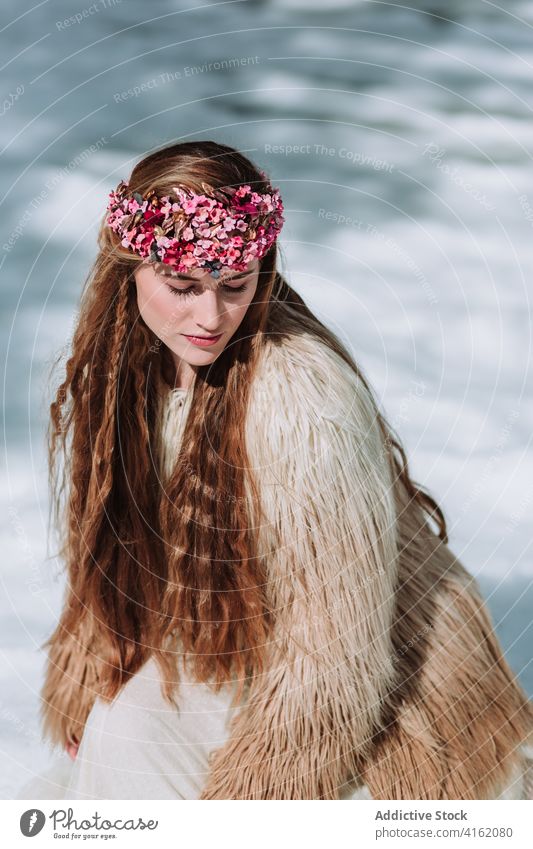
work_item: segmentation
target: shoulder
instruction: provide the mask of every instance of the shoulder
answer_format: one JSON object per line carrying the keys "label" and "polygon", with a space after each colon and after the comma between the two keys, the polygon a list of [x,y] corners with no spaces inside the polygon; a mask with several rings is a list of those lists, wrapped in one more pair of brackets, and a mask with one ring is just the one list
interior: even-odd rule
{"label": "shoulder", "polygon": [[330,421],[343,428],[360,431],[362,427],[368,430],[369,423],[377,419],[378,409],[374,396],[360,368],[354,368],[335,350],[325,341],[307,332],[278,339],[267,339],[260,356],[250,395],[251,410],[268,418],[284,416],[303,416],[315,425],[319,422]]}
{"label": "shoulder", "polygon": [[340,513],[345,507],[362,522],[372,514],[384,537],[395,521],[392,473],[389,451],[379,421],[380,413],[371,391],[356,364],[355,368],[325,342],[309,335],[297,335],[277,344],[267,343],[253,382],[245,433],[250,468],[257,476],[269,515],[298,523],[317,515]]}

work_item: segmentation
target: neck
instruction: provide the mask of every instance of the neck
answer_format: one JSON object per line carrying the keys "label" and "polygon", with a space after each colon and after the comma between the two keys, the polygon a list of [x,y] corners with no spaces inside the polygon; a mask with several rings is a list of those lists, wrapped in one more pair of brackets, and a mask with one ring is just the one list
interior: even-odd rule
{"label": "neck", "polygon": [[197,367],[191,365],[185,361],[173,354],[173,359],[175,367],[175,373],[173,383],[171,383],[172,388],[190,389],[195,381]]}

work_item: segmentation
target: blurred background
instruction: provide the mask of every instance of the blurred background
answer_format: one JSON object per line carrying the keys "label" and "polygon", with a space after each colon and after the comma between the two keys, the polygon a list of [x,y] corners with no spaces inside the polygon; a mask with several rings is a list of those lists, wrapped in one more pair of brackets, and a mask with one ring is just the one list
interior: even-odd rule
{"label": "blurred background", "polygon": [[0,695],[1,798],[11,798],[23,782],[55,759],[39,733],[38,706],[45,659],[41,646],[56,625],[65,581],[52,544],[47,544],[48,504],[45,433],[55,382],[49,379],[51,365],[70,340],[83,281],[96,254],[96,235],[109,192],[147,152],[179,140],[210,139],[236,146],[267,171],[286,203],[286,222],[282,235],[282,271],[311,307],[347,343],[372,384],[379,404],[405,445],[413,478],[431,491],[446,512],[452,548],[480,584],[510,664],[529,694],[533,696],[531,519],[533,500],[531,299],[533,260],[533,171],[531,165],[531,123],[533,76],[533,3],[509,0],[504,9],[483,0],[409,3],[229,0],[218,3],[109,0],[29,3],[4,0],[3,87],[0,128],[2,188],[0,267],[2,276],[3,434],[1,505],[2,590]]}

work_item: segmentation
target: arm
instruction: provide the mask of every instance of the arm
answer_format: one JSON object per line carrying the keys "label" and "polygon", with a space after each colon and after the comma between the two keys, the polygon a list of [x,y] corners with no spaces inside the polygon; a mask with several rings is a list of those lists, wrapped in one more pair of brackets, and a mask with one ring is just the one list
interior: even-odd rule
{"label": "arm", "polygon": [[258,411],[248,437],[250,459],[262,458],[258,474],[263,509],[270,527],[269,582],[275,622],[271,643],[267,647],[266,673],[253,678],[246,704],[232,719],[230,737],[225,745],[212,754],[210,774],[201,799],[335,799],[370,747],[370,738],[379,720],[382,701],[394,677],[390,631],[395,593],[397,542],[390,466],[376,418],[376,410],[372,397],[355,374],[334,355],[327,353],[327,397],[322,393],[319,373],[313,373],[308,361],[291,384],[275,367],[268,378],[270,403],[254,399]]}

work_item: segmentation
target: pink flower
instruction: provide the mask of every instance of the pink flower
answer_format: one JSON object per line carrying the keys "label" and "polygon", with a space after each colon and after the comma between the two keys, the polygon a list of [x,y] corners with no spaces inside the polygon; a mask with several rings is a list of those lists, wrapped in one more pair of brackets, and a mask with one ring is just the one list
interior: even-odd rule
{"label": "pink flower", "polygon": [[196,221],[200,222],[204,222],[211,218],[210,210],[207,207],[203,206],[196,210],[196,214],[195,217]]}
{"label": "pink flower", "polygon": [[219,223],[222,217],[223,213],[223,212],[222,208],[218,207],[213,209],[212,209],[211,213],[210,218],[213,224],[215,224]]}
{"label": "pink flower", "polygon": [[193,267],[197,264],[194,256],[190,253],[184,253],[181,258],[181,264],[183,267],[183,271]]}
{"label": "pink flower", "polygon": [[258,252],[258,245],[253,241],[249,241],[244,251],[244,257],[245,261],[249,261],[251,259],[256,257]]}
{"label": "pink flower", "polygon": [[182,204],[181,202],[181,207],[187,214],[191,214],[195,212],[198,204],[198,198],[194,198],[190,199],[183,199]]}

